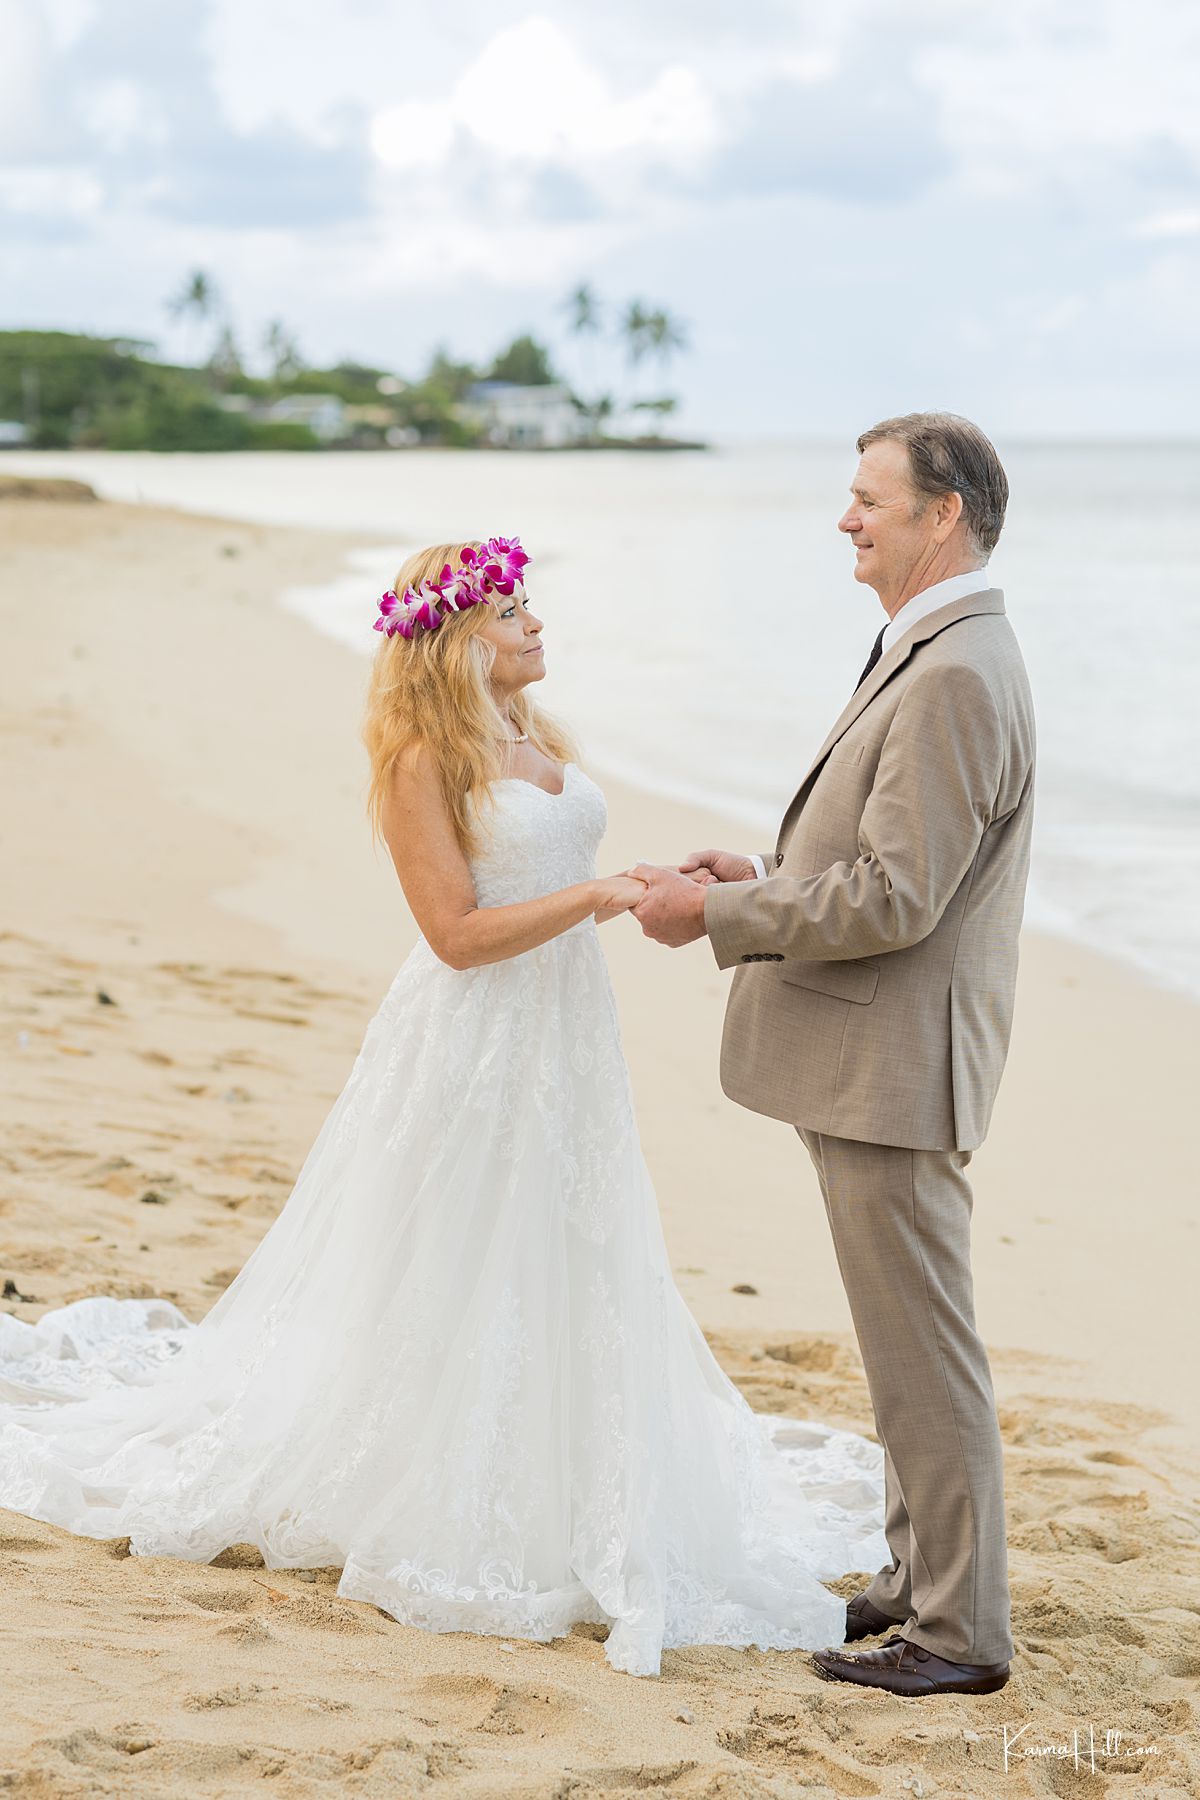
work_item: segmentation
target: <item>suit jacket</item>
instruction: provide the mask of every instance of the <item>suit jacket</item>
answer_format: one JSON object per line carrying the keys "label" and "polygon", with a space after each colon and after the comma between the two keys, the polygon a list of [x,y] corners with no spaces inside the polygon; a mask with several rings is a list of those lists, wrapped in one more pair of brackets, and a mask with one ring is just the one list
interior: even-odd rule
{"label": "suit jacket", "polygon": [[721,1045],[721,1082],[726,1095],[749,1109],[829,1134],[914,1148],[974,1150],[986,1133],[1009,1043],[1033,813],[1036,726],[1026,670],[998,588],[948,602],[919,620],[887,650],[841,712],[787,809],[765,879],[711,885],[705,890],[705,925],[719,967],[735,966]]}

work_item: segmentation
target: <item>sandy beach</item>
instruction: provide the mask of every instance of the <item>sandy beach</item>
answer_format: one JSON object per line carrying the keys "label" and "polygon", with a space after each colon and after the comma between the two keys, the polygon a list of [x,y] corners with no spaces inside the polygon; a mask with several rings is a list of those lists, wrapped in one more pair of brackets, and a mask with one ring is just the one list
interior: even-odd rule
{"label": "sandy beach", "polygon": [[[687,1800],[836,1795],[1191,1795],[1200,1785],[1195,1709],[1200,1660],[1200,1394],[1195,1377],[1196,1176],[1192,1132],[1200,1007],[1069,941],[1025,933],[1011,1056],[988,1140],[974,1158],[976,1311],[992,1360],[1004,1433],[1016,1662],[1000,1694],[908,1702],[819,1680],[803,1655],[699,1647],[667,1653],[658,1680],[614,1674],[591,1626],[549,1646],[416,1631],[333,1593],[337,1571],[269,1572],[236,1547],[208,1566],[150,1558],[0,1512],[5,1703],[0,1719],[0,1788],[21,1796],[447,1795],[553,1800],[664,1789]],[[24,1319],[89,1293],[168,1297],[198,1320],[227,1285],[278,1210],[415,931],[387,855],[369,845],[359,718],[367,664],[274,603],[282,588],[329,579],[363,537],[236,522],[129,504],[0,499],[2,937],[3,1184],[0,1188],[0,1306]],[[720,1092],[716,1059],[727,980],[704,943],[667,953],[622,919],[604,930],[644,1139],[679,1285],[726,1368],[758,1408],[871,1431],[872,1415],[814,1175],[792,1130],[734,1107]],[[602,873],[714,844],[761,849],[742,822],[643,794],[591,768],[610,804]],[[553,629],[547,631],[546,705],[554,707]]]}

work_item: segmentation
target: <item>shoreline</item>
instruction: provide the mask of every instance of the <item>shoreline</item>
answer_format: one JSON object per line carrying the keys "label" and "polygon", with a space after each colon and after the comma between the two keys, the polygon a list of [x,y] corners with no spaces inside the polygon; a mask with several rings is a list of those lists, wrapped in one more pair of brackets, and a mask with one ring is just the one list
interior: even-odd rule
{"label": "shoreline", "polygon": [[[654,803],[684,807],[726,823],[741,841],[764,845],[775,839],[783,808],[752,807],[729,792],[709,796],[687,782],[657,773],[653,779],[611,751],[589,758],[591,769]],[[1119,951],[1098,934],[1089,932],[1039,890],[1035,867],[1026,896],[1022,936],[1046,938],[1100,957],[1116,973],[1131,975],[1157,991],[1179,997],[1200,1009],[1200,993],[1183,979],[1130,950]],[[380,550],[389,550],[394,558],[408,554],[409,549],[388,538],[368,539],[364,534],[352,545],[335,575],[325,584],[308,584],[299,592],[280,595],[280,603],[306,621],[320,635],[363,659],[366,651],[356,648],[342,625],[345,595],[351,591],[367,593]]]}
{"label": "shoreline", "polygon": [[[697,1800],[720,1778],[747,1800],[782,1800],[784,1772],[801,1768],[837,1796],[872,1791],[895,1762],[979,1800],[1011,1792],[997,1753],[1002,1720],[1033,1718],[1037,1736],[1066,1738],[1081,1712],[1168,1747],[1180,1793],[1186,1790],[1184,1696],[1199,1649],[1182,1593],[1195,1565],[1198,1401],[1190,1375],[1193,1162],[1189,1128],[1196,1007],[1083,948],[1025,932],[1011,1052],[988,1140],[972,1160],[977,1314],[992,1362],[1004,1441],[1017,1661],[1008,1691],[972,1704],[972,1745],[954,1696],[924,1703],[920,1744],[903,1702],[836,1692],[797,1655],[702,1646],[667,1653],[659,1681],[616,1676],[589,1632],[541,1646],[405,1629],[286,1570],[264,1575],[241,1551],[204,1566],[148,1557],[0,1515],[0,1549],[19,1664],[0,1738],[0,1764],[38,1772],[45,1792],[76,1793],[127,1768],[133,1742],[146,1790],[188,1800],[268,1772],[288,1797],[313,1793],[317,1763],[354,1793],[368,1766],[399,1791],[439,1768],[447,1796],[549,1796],[571,1770],[584,1794],[644,1787],[643,1767]],[[264,526],[148,505],[12,503],[0,609],[10,653],[0,666],[6,726],[0,824],[13,851],[2,937],[6,1185],[0,1197],[0,1307],[26,1319],[87,1292],[168,1297],[195,1320],[211,1306],[276,1215],[415,931],[387,856],[369,849],[358,716],[369,663],[277,604],[283,587],[333,578],[363,534]],[[704,942],[669,953],[617,919],[603,931],[645,1151],[679,1288],[726,1369],[758,1409],[872,1432],[872,1415],[815,1179],[790,1128],[736,1107],[720,1093],[716,1064],[727,982]],[[678,856],[742,828],[736,819],[604,779],[610,819],[600,869]]]}
{"label": "shoreline", "polygon": [[[753,524],[764,483],[772,521],[786,495],[797,498],[813,563],[809,574],[840,600],[810,622],[819,654],[794,706],[789,686],[765,669],[761,705],[747,692],[732,705],[740,727],[728,749],[708,744],[706,726],[727,676],[753,690],[756,666],[742,655],[717,677],[707,656],[686,656],[678,669],[657,638],[610,705],[599,700],[596,672],[622,666],[572,608],[577,597],[587,609],[605,597],[594,554],[572,551],[572,595],[564,592],[565,546],[604,532],[604,493],[627,521],[631,554],[654,549],[639,463],[620,457],[607,464],[604,482],[542,482],[537,459],[506,452],[452,479],[442,459],[414,455],[401,469],[384,458],[367,456],[348,473],[345,458],[287,458],[261,453],[227,456],[44,452],[23,456],[15,467],[90,477],[102,493],[127,502],[147,499],[203,516],[307,527],[314,518],[346,535],[346,569],[334,569],[329,593],[309,592],[306,610],[328,634],[362,652],[361,601],[381,572],[380,588],[393,577],[395,548],[458,533],[466,516],[519,515],[545,549],[543,596],[555,620],[560,606],[575,654],[550,674],[571,718],[642,771],[654,768],[658,792],[749,817],[762,841],[774,833],[791,791],[775,772],[801,765],[844,699],[830,672],[860,662],[861,646],[847,635],[846,622],[863,611],[862,632],[874,597],[844,593],[843,573],[816,537],[807,487],[832,475],[796,443],[778,465],[739,469],[735,507]],[[1166,695],[1158,716],[1148,702],[1152,665],[1143,666],[1113,728],[1098,739],[1094,683],[1059,681],[1065,648],[1055,593],[1039,573],[1037,507],[1005,553],[997,578],[1022,596],[1023,642],[1036,697],[1046,682],[1031,884],[1025,902],[1025,927],[1083,945],[1132,968],[1154,986],[1200,1000],[1200,941],[1185,898],[1200,877],[1186,699],[1182,676],[1159,669]],[[667,459],[648,511],[671,522],[715,506],[714,554],[729,554],[731,537],[721,506],[722,487],[698,460],[689,474]],[[1099,667],[1112,683],[1122,627],[1106,587],[1095,622]],[[676,741],[649,723],[660,691],[687,668]],[[794,659],[810,635],[788,628],[781,647]],[[689,617],[663,593],[674,632],[690,630]],[[698,595],[707,630],[716,623],[711,592]],[[1109,547],[1119,566],[1124,546],[1115,540]],[[382,567],[370,563],[371,547],[383,551]],[[635,582],[639,604],[654,603]]]}
{"label": "shoreline", "polygon": [[[373,578],[390,581],[392,574],[380,575],[381,551],[389,551],[391,563],[403,558],[413,546],[361,534],[344,556],[343,564],[329,580],[282,593],[279,603],[305,620],[318,634],[363,659],[374,645],[364,645],[356,616]],[[591,769],[652,802],[684,807],[727,823],[728,829],[761,846],[774,840],[786,800],[776,807],[749,805],[730,792],[708,795],[692,784],[656,770],[654,779],[611,750],[589,758]],[[1175,995],[1200,1008],[1200,992],[1178,973],[1127,948],[1118,951],[1102,934],[1090,931],[1042,892],[1037,877],[1037,844],[1035,835],[1034,867],[1026,897],[1022,935],[1051,939],[1100,957],[1116,972],[1132,975],[1159,992]],[[354,614],[348,621],[347,596],[353,596]]]}

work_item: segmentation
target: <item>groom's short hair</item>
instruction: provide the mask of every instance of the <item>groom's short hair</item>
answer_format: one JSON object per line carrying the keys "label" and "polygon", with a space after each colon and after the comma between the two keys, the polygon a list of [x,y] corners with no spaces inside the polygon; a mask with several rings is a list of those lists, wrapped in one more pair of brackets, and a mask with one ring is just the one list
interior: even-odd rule
{"label": "groom's short hair", "polygon": [[963,500],[963,518],[974,548],[985,557],[995,546],[1003,526],[1009,493],[1008,480],[994,446],[978,426],[965,418],[948,412],[919,412],[887,419],[862,433],[855,445],[860,455],[874,442],[889,438],[906,445],[912,482],[923,506],[929,497],[957,491]]}

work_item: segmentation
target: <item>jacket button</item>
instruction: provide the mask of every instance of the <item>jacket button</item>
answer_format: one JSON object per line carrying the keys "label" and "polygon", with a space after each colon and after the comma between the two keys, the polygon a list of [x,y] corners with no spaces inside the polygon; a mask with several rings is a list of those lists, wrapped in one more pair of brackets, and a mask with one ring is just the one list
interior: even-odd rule
{"label": "jacket button", "polygon": [[775,863],[776,867],[780,867],[784,859],[782,852],[777,852],[775,858]]}

